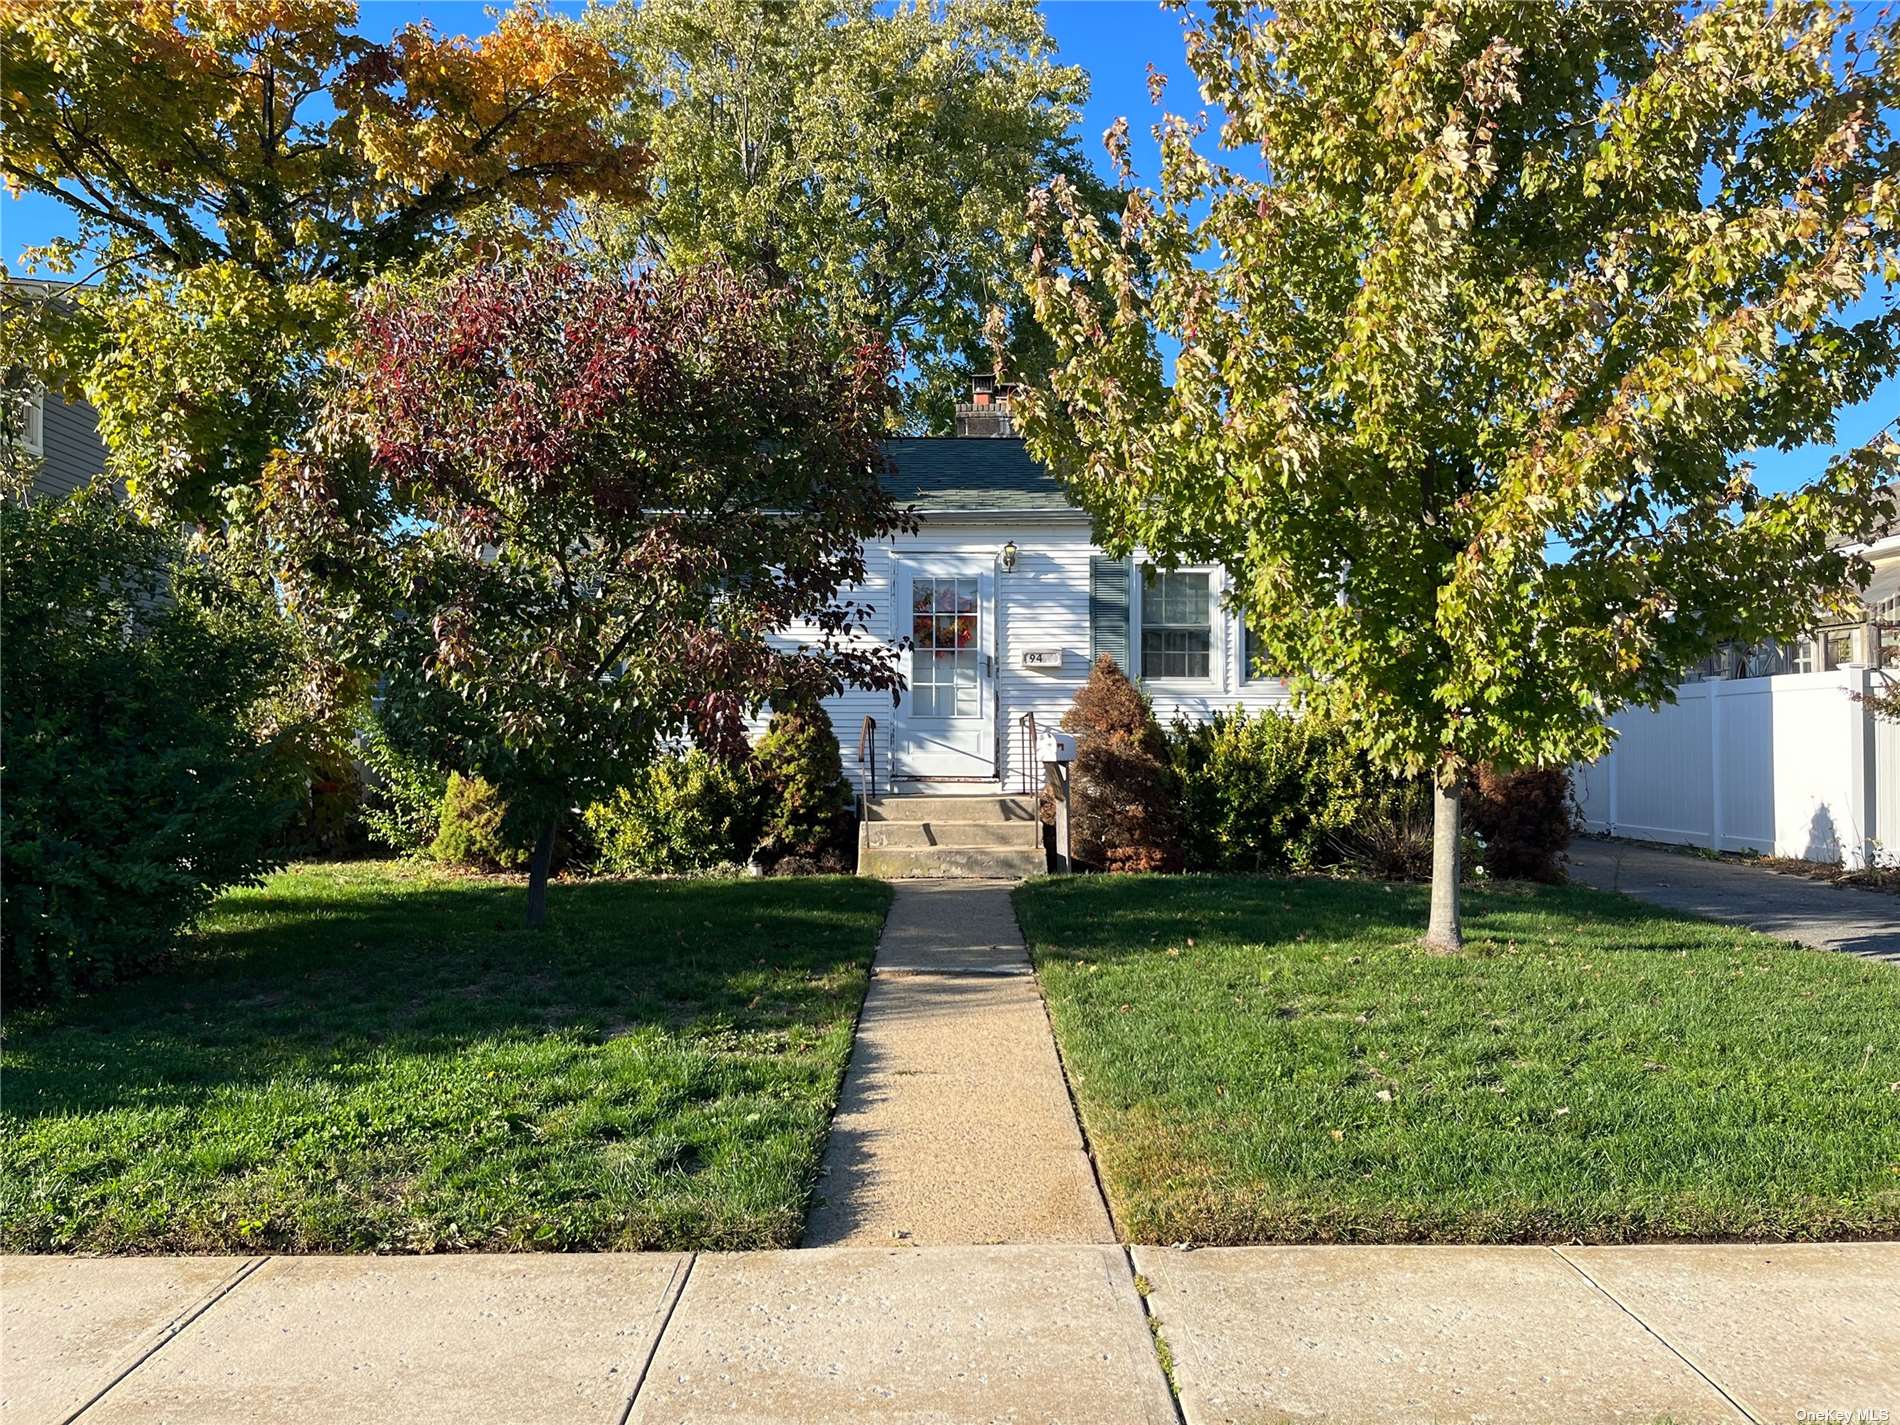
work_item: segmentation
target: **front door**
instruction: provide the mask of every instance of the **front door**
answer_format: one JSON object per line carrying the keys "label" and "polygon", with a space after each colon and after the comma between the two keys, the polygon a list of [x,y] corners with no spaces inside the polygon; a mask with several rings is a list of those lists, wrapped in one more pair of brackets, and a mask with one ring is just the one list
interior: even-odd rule
{"label": "front door", "polygon": [[995,777],[993,670],[993,560],[976,556],[904,556],[898,564],[897,595],[901,632],[913,641],[907,670],[908,686],[897,709],[892,751],[895,776],[916,780],[989,780]]}

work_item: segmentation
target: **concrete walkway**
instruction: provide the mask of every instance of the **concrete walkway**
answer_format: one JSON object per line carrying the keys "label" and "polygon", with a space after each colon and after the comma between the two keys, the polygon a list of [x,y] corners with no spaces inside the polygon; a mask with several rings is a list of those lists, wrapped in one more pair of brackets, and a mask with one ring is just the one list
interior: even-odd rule
{"label": "concrete walkway", "polygon": [[[1830,1246],[1664,1246],[1627,1248],[1289,1247],[1185,1251],[1088,1245],[817,1250],[733,1255],[636,1254],[373,1258],[0,1258],[0,1419],[11,1425],[112,1422],[195,1425],[401,1421],[408,1425],[655,1425],[707,1421],[760,1425],[989,1422],[1157,1425],[1233,1422],[1625,1422],[1880,1422],[1900,1416],[1900,1243]],[[1160,1354],[1170,1359],[1178,1400],[1171,1400]]]}
{"label": "concrete walkway", "polygon": [[1724,860],[1716,860],[1620,841],[1580,837],[1569,848],[1571,877],[1582,884],[1617,891],[1672,910],[1739,925],[1805,945],[1900,961],[1900,897],[1853,887],[1842,887]]}
{"label": "concrete walkway", "polygon": [[1005,883],[966,881],[895,882],[895,897],[876,958],[804,1242],[806,1247],[1036,1243],[1110,1243],[1115,1236],[1078,1128],[1049,1025]]}

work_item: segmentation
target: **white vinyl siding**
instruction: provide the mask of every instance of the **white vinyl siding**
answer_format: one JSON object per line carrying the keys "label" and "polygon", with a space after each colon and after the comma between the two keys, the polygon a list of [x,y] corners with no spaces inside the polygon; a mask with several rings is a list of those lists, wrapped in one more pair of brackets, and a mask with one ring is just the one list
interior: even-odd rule
{"label": "white vinyl siding", "polygon": [[[893,640],[908,632],[909,610],[897,611],[891,605],[893,554],[958,553],[994,559],[996,672],[994,704],[996,760],[1003,787],[1012,792],[1038,783],[1040,774],[1023,750],[1023,715],[1032,713],[1039,729],[1057,727],[1089,674],[1093,653],[1090,611],[1092,561],[1103,557],[1092,541],[1086,516],[926,517],[919,533],[868,550],[866,585],[844,592],[844,597],[872,607],[872,643]],[[1285,707],[1289,695],[1279,679],[1245,679],[1237,619],[1220,603],[1225,579],[1218,569],[1208,570],[1211,641],[1209,674],[1200,680],[1143,679],[1143,684],[1164,727],[1177,717],[1197,722],[1236,705],[1253,709]],[[864,716],[875,717],[879,791],[890,791],[890,740],[894,711],[889,695],[852,690],[826,702],[851,780],[862,789],[857,750]],[[1060,652],[1060,668],[1025,667],[1023,658],[1030,652]],[[1015,570],[1004,574],[999,566],[1001,546],[1012,540],[1019,547]],[[791,631],[787,642],[799,642],[799,630]]]}

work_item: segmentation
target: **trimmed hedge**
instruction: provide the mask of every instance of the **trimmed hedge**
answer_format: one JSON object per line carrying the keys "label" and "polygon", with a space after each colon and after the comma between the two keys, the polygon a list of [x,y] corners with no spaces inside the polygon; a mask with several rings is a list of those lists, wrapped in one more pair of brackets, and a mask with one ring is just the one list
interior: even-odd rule
{"label": "trimmed hedge", "polygon": [[759,859],[773,873],[848,872],[855,867],[855,821],[851,783],[845,778],[839,746],[830,718],[822,708],[794,706],[775,711],[753,754],[764,807]]}
{"label": "trimmed hedge", "polygon": [[1198,725],[1178,720],[1169,732],[1169,754],[1182,786],[1188,869],[1200,871],[1279,872],[1337,863],[1342,854],[1340,839],[1367,808],[1372,776],[1335,729],[1315,718],[1233,709]]}
{"label": "trimmed hedge", "polygon": [[[1374,767],[1340,726],[1315,717],[1234,709],[1199,725],[1176,721],[1167,743],[1187,823],[1187,869],[1200,871],[1259,872],[1336,868],[1382,879],[1429,879],[1432,857],[1432,802],[1427,781],[1395,777]],[[1466,823],[1479,839],[1468,842],[1465,861],[1498,879],[1563,880],[1562,853],[1572,832],[1568,774],[1561,769],[1500,772],[1483,768],[1465,794]]]}

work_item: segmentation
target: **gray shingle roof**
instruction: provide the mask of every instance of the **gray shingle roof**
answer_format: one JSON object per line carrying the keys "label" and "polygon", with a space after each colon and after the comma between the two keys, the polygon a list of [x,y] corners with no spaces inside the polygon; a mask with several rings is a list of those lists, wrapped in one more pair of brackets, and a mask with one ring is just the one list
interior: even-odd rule
{"label": "gray shingle roof", "polygon": [[1075,509],[1054,477],[1029,455],[1020,439],[925,437],[894,439],[886,445],[896,468],[885,480],[885,486],[901,505],[915,505],[922,513],[979,510],[1065,511]]}

